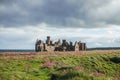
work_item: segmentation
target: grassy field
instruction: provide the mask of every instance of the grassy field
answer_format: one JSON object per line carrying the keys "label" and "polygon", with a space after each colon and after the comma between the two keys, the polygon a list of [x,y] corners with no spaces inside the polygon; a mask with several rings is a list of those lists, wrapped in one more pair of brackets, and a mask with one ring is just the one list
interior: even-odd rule
{"label": "grassy field", "polygon": [[33,52],[27,52],[23,53],[19,52],[8,52],[0,53],[0,80],[120,80],[120,50],[111,50],[105,51],[90,51],[72,52],[41,52],[37,53]]}

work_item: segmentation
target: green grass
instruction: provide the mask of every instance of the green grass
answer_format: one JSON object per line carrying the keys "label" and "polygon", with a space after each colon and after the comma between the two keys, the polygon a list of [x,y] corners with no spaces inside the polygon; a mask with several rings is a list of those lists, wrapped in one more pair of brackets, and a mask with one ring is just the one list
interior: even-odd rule
{"label": "green grass", "polygon": [[51,54],[53,53],[35,53],[38,55],[28,55],[30,56],[22,55],[0,55],[0,80],[120,80],[120,53],[119,51],[115,52],[105,52],[96,51],[92,52],[86,52],[83,54],[80,53],[82,52],[77,53],[71,52],[73,53],[56,53],[58,52]]}

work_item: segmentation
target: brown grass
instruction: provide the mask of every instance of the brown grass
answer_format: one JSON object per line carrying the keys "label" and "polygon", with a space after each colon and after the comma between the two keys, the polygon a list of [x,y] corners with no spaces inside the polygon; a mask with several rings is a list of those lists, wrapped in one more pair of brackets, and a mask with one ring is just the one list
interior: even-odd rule
{"label": "brown grass", "polygon": [[75,52],[73,51],[69,52],[71,51],[61,52],[56,52],[58,51],[54,52],[1,52],[0,55],[0,59],[7,59],[5,58],[10,59],[15,59],[28,58],[35,57],[36,56],[40,56],[44,57],[47,56],[45,57],[49,56],[47,57],[52,56],[65,56],[63,57],[71,55],[74,56],[82,56],[88,54],[107,54],[115,52],[120,52],[120,50],[93,50],[91,51],[83,51]]}

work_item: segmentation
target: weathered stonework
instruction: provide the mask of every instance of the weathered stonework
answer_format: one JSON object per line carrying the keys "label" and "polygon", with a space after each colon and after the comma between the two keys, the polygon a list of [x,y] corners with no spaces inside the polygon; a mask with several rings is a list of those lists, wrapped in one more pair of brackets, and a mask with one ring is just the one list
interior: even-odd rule
{"label": "weathered stonework", "polygon": [[87,47],[86,48],[86,43],[77,42],[77,40],[74,45],[72,44],[74,43],[70,42],[69,43],[65,40],[62,41],[62,44],[60,40],[57,41],[53,44],[51,40],[50,41],[50,36],[47,36],[47,39],[45,44],[42,40],[37,40],[35,44],[35,50],[36,52],[43,51],[49,51],[47,52],[54,51],[85,51]]}

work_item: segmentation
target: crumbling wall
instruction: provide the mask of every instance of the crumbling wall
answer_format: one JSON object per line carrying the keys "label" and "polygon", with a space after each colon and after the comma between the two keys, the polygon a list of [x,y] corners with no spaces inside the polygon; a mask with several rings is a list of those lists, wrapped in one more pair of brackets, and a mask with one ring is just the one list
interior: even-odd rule
{"label": "crumbling wall", "polygon": [[41,51],[49,51],[47,52],[54,51],[85,51],[87,47],[86,48],[86,43],[77,42],[77,40],[74,45],[72,44],[74,43],[70,42],[69,43],[65,40],[62,41],[62,44],[60,40],[59,40],[53,44],[51,38],[50,40],[50,36],[47,36],[47,38],[46,43],[42,43],[44,42],[40,40],[37,40],[35,46],[35,50],[36,52]]}

